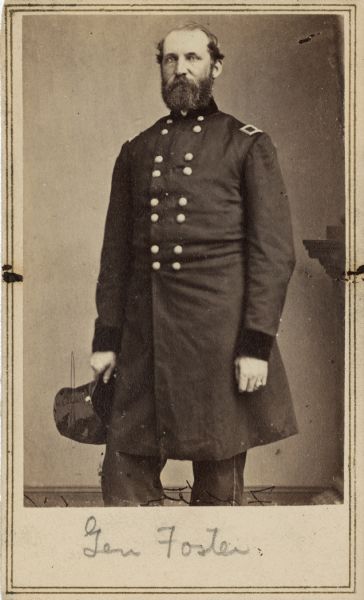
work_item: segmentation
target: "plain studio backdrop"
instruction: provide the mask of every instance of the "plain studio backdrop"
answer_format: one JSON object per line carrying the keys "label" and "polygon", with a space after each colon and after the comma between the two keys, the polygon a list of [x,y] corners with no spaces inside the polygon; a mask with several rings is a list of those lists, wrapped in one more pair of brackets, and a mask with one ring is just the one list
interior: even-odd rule
{"label": "plain studio backdrop", "polygon": [[[76,386],[92,379],[89,361],[95,315],[95,291],[112,170],[121,146],[168,112],[160,97],[159,68],[155,60],[155,45],[169,29],[192,19],[187,15],[93,15],[40,15],[23,17],[24,173],[24,439],[25,486],[65,487],[99,486],[99,468],[105,448],[74,443],[58,435],[53,419],[53,400],[58,388],[70,385],[70,357],[73,350],[76,360]],[[220,109],[269,133],[277,148],[291,204],[298,265],[291,281],[278,339],[295,403],[300,431],[298,436],[248,452],[246,485],[307,486],[330,486],[342,465],[343,348],[341,338],[343,315],[338,310],[339,282],[332,281],[317,261],[309,258],[301,240],[326,238],[326,227],[340,225],[345,206],[342,107],[341,27],[338,17],[318,15],[214,15],[193,15],[193,20],[209,27],[218,35],[225,58],[224,70],[215,87],[215,99]],[[192,479],[190,463],[170,460],[162,476],[166,485],[183,484]]]}

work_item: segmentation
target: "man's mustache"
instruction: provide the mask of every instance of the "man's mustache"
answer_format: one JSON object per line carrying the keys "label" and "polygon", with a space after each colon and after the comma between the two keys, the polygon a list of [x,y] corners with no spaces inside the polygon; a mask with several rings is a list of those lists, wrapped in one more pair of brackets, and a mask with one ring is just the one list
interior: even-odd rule
{"label": "man's mustache", "polygon": [[179,87],[183,87],[196,88],[196,84],[192,81],[188,80],[186,76],[184,75],[176,75],[172,81],[167,83],[166,85],[169,90],[174,89]]}

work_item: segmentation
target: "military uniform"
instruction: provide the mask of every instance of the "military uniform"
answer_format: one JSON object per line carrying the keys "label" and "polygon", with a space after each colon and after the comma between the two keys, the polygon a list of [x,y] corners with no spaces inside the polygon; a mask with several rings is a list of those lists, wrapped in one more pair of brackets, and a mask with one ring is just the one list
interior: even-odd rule
{"label": "military uniform", "polygon": [[[93,351],[114,350],[118,355],[118,374],[107,448],[116,452],[161,459],[189,459],[195,461],[221,461],[246,452],[248,448],[282,439],[296,433],[297,427],[288,383],[275,339],[290,277],[294,266],[294,251],[288,202],[274,147],[268,135],[223,113],[212,100],[207,109],[181,114],[173,112],[123,146],[115,164],[96,295],[98,312],[93,343]],[[240,354],[270,360],[267,386],[252,393],[239,393],[234,373],[234,358]]]}

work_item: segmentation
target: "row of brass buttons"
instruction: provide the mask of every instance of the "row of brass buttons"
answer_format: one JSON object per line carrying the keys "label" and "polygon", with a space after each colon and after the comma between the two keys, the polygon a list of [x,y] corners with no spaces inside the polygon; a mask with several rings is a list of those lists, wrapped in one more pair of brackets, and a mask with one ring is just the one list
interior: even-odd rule
{"label": "row of brass buttons", "polygon": [[[176,217],[176,221],[179,223],[183,223],[186,219],[185,215],[183,213],[179,213]],[[178,201],[179,206],[182,207],[186,206],[188,202],[186,198],[184,197],[180,197]],[[153,198],[150,200],[150,204],[153,208],[159,205],[159,199],[157,198]],[[158,213],[152,213],[150,218],[151,218],[152,223],[154,223],[158,222],[159,218],[159,217]]]}
{"label": "row of brass buttons", "polygon": [[[175,247],[174,245],[173,252],[176,254],[181,254],[183,251],[183,249],[181,245],[176,245]],[[157,254],[159,252],[160,248],[157,244],[155,244],[151,246],[151,251],[153,254]]]}
{"label": "row of brass buttons", "polygon": [[[188,176],[192,174],[192,168],[188,166],[187,166],[183,168],[183,174]],[[161,172],[159,169],[156,169],[152,171],[152,177],[155,178],[160,177],[162,173]]]}
{"label": "row of brass buttons", "polygon": [[[154,261],[152,264],[153,271],[154,270],[159,270],[161,267],[161,263],[158,261]],[[181,263],[177,262],[173,262],[175,263],[172,263],[172,268],[176,271],[180,270],[181,268]]]}
{"label": "row of brass buttons", "polygon": [[[202,127],[200,125],[196,125],[192,127],[192,131],[195,133],[200,133],[202,131]],[[166,128],[163,128],[161,131],[161,135],[167,135],[169,132],[170,131]]]}
{"label": "row of brass buttons", "polygon": [[[180,224],[184,223],[186,219],[186,217],[183,213],[179,213],[176,217],[176,221]],[[159,221],[159,217],[158,213],[152,213],[150,218],[152,223],[156,223]]]}
{"label": "row of brass buttons", "polygon": [[[191,152],[187,152],[186,154],[185,152],[184,159],[187,161],[192,161],[194,157],[194,156]],[[164,159],[162,155],[158,155],[154,157],[154,162],[158,163],[162,163]]]}
{"label": "row of brass buttons", "polygon": [[[175,220],[179,223],[185,222],[186,216],[182,213],[178,213]],[[160,248],[157,244],[151,245],[151,253],[155,255],[159,253]],[[183,249],[181,245],[177,245],[173,248],[173,252],[178,255],[183,253]],[[185,197],[180,197],[178,201],[179,206],[183,207],[187,205],[188,201]],[[194,156],[190,151],[184,154],[184,159],[189,162],[193,160]],[[188,176],[192,174],[192,168],[188,166],[183,168],[183,174]],[[160,216],[156,213],[151,213],[151,219],[152,223],[158,222]],[[159,270],[162,264],[158,261],[153,261],[152,266],[153,270]],[[152,171],[152,177],[156,178],[161,176],[161,172],[159,168]],[[152,198],[150,201],[151,206],[154,207],[158,206],[159,202],[159,198]],[[162,163],[164,159],[162,155],[157,155],[153,161],[158,164]],[[172,268],[177,271],[181,269],[181,263],[177,262],[172,262]],[[192,129],[195,133],[199,133],[203,130],[200,125],[196,125]],[[169,131],[165,126],[161,131],[161,135],[167,135]],[[165,124],[169,125],[173,123],[173,119],[167,119]],[[204,117],[202,115],[197,117],[197,121],[203,121]]]}
{"label": "row of brass buttons", "polygon": [[[195,125],[192,127],[192,131],[196,133],[200,133],[202,130],[201,126],[199,125]],[[165,126],[161,131],[161,135],[167,135],[169,131]],[[197,121],[201,121],[200,122],[204,121],[204,116],[200,115],[197,117]],[[171,119],[167,119],[166,122],[167,125],[169,125],[173,123],[173,120]]]}

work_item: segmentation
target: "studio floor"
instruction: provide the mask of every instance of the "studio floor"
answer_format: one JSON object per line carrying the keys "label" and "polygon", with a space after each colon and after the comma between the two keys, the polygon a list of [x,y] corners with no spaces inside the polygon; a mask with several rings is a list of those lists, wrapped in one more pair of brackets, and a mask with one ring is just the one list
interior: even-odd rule
{"label": "studio floor", "polygon": [[[343,500],[339,492],[332,488],[284,488],[258,486],[244,490],[243,506],[287,506],[324,505],[341,504]],[[101,491],[96,488],[84,489],[74,489],[67,488],[61,489],[29,488],[24,491],[24,507],[103,507]],[[183,487],[171,487],[164,490],[165,495],[164,506],[188,506],[190,498],[190,487],[188,483]]]}

